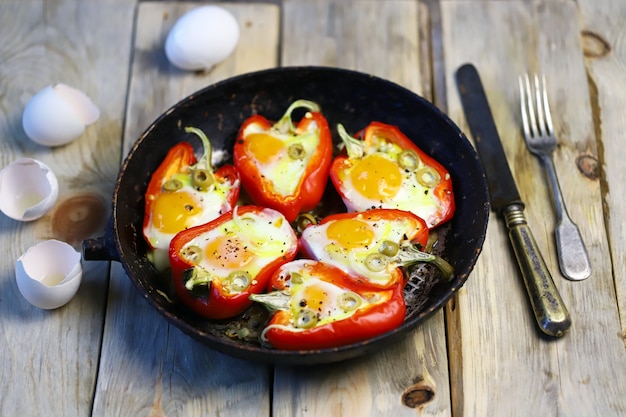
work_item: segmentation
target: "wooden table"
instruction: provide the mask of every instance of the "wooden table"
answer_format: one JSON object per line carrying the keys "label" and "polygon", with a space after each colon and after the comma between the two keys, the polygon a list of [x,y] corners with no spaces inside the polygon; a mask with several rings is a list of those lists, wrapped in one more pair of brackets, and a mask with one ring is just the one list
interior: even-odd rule
{"label": "wooden table", "polygon": [[[176,18],[198,3],[115,0],[0,0],[0,168],[21,156],[36,157],[52,167],[60,181],[60,198],[52,211],[37,221],[22,224],[0,215],[0,359],[0,416],[415,416],[626,416],[626,193],[626,152],[624,146],[626,95],[625,1],[617,0],[472,1],[468,0],[284,0],[280,2],[221,2],[241,24],[241,40],[235,53],[209,73],[190,73],[174,70],[163,56],[163,39]],[[142,131],[163,111],[188,94],[232,75],[278,66],[312,64],[349,68],[388,78],[432,100],[469,134],[454,81],[454,71],[464,62],[473,62],[480,72],[510,164],[528,208],[527,217],[574,321],[570,333],[556,341],[538,332],[501,220],[492,213],[483,252],[468,282],[446,306],[397,345],[370,356],[330,366],[294,368],[253,363],[223,355],[199,344],[168,323],[142,299],[117,262],[84,262],[84,279],[78,294],[68,305],[50,312],[32,307],[20,296],[14,278],[15,260],[33,243],[50,238],[65,240],[78,248],[84,238],[101,235],[110,211],[110,201],[120,162]],[[555,221],[541,167],[522,142],[516,78],[525,71],[546,73],[559,145],[555,161],[570,214],[579,225],[590,254],[594,274],[583,282],[568,281],[559,275],[552,233]],[[60,82],[82,89],[99,105],[102,117],[83,136],[68,146],[51,149],[31,143],[21,128],[21,115],[29,97],[44,86]]]}

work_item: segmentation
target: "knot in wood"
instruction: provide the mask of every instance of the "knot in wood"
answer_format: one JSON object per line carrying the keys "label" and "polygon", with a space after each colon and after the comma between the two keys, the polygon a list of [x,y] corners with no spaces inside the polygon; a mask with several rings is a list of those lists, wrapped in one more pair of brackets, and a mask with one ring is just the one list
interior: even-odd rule
{"label": "knot in wood", "polygon": [[607,40],[606,40],[598,34],[591,31],[585,30],[581,32],[582,38],[582,44],[584,55],[589,58],[599,58],[607,56],[611,51],[611,47]]}
{"label": "knot in wood", "polygon": [[402,403],[406,406],[412,408],[417,408],[422,406],[429,402],[434,398],[435,394],[434,389],[430,386],[421,382],[410,387],[405,390],[402,396]]}
{"label": "knot in wood", "polygon": [[597,158],[591,155],[587,154],[580,154],[576,159],[576,165],[580,172],[586,177],[592,180],[597,180],[599,177],[599,164]]}
{"label": "knot in wood", "polygon": [[55,237],[68,243],[74,245],[91,236],[102,229],[107,219],[107,206],[101,197],[96,194],[87,193],[73,196],[63,201],[54,211],[51,221],[52,231]]}

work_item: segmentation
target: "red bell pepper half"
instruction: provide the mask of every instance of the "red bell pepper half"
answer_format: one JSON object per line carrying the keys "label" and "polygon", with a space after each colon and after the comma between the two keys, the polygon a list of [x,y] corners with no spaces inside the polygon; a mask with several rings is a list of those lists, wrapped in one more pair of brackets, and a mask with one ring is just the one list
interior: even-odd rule
{"label": "red bell pepper half", "polygon": [[429,231],[424,220],[410,212],[393,209],[371,209],[363,212],[339,213],[330,215],[322,219],[319,224],[306,226],[300,238],[301,250],[307,257],[331,264],[342,269],[357,283],[378,288],[387,288],[407,282],[403,269],[419,262],[430,262],[440,268],[447,279],[453,274],[453,268],[441,258],[422,251],[428,241]]}
{"label": "red bell pepper half", "polygon": [[251,294],[265,291],[270,277],[274,270],[284,263],[293,260],[298,251],[298,240],[293,230],[282,214],[272,209],[253,206],[240,206],[208,223],[188,229],[177,234],[171,242],[169,256],[174,284],[177,294],[182,302],[201,316],[211,319],[223,319],[233,317],[243,312],[252,302],[249,298]]}
{"label": "red bell pepper half", "polygon": [[284,265],[275,272],[270,281],[271,292],[250,296],[253,300],[262,303],[274,314],[261,335],[261,341],[281,350],[303,350],[332,348],[359,342],[382,334],[392,330],[399,326],[405,318],[406,308],[401,286],[397,285],[385,290],[358,285],[338,268],[324,263],[310,260],[297,260]]}
{"label": "red bell pepper half", "polygon": [[187,142],[180,142],[171,148],[162,162],[152,175],[145,194],[145,207],[143,229],[144,238],[153,250],[153,261],[160,271],[168,266],[167,260],[170,241],[175,234],[190,227],[207,222],[232,209],[237,202],[240,190],[240,177],[234,166],[227,164],[214,171],[211,163],[212,146],[205,134],[198,129],[189,127],[185,131],[197,135],[203,143],[203,155],[197,161],[192,145]]}
{"label": "red bell pepper half", "polygon": [[[296,100],[287,110],[280,120],[273,124],[261,115],[253,115],[243,123],[239,131],[238,138],[234,146],[234,164],[241,173],[243,186],[255,204],[275,209],[283,213],[291,223],[300,212],[312,210],[320,201],[324,192],[328,178],[330,165],[332,161],[332,139],[326,118],[320,113],[318,104],[304,100]],[[293,111],[301,106],[310,110],[295,126],[291,117]]]}
{"label": "red bell pepper half", "polygon": [[452,181],[448,171],[439,163],[424,152],[395,126],[374,121],[357,134],[356,138],[349,135],[340,124],[338,130],[347,151],[333,159],[330,173],[331,181],[341,196],[349,211],[361,211],[376,207],[381,208],[392,208],[411,211],[423,218],[431,229],[447,221],[453,216],[455,209]]}

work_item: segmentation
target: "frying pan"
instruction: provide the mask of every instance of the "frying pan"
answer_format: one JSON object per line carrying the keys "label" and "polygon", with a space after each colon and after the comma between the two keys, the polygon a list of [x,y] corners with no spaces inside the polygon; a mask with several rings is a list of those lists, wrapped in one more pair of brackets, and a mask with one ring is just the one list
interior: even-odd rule
{"label": "frying pan", "polygon": [[[396,341],[444,305],[466,281],[480,253],[485,236],[489,212],[488,192],[484,173],[477,155],[466,137],[448,117],[425,99],[392,82],[360,72],[326,67],[285,67],[244,74],[209,86],[184,99],[168,110],[149,126],[133,146],[121,167],[114,191],[111,218],[103,236],[83,241],[84,260],[111,260],[121,262],[125,271],[142,295],[164,318],[187,334],[214,349],[232,356],[257,361],[297,365],[309,365],[342,361],[378,350]],[[455,277],[445,281],[433,267],[422,266],[410,271],[411,281],[406,290],[407,314],[404,323],[392,332],[358,343],[333,349],[298,351],[285,351],[263,346],[253,337],[241,337],[262,327],[266,318],[260,307],[254,306],[239,317],[224,321],[212,321],[200,318],[177,301],[169,278],[159,274],[147,258],[148,248],[142,236],[145,191],[152,173],[175,143],[186,140],[201,148],[183,129],[187,126],[199,127],[210,138],[215,154],[222,155],[218,165],[229,161],[239,127],[246,118],[256,113],[277,121],[290,103],[302,97],[319,103],[338,144],[335,126],[341,122],[350,133],[355,133],[374,120],[397,126],[422,149],[446,167],[452,176],[457,211],[452,220],[435,231],[438,238],[434,251],[455,267]],[[324,205],[342,210],[341,201],[329,190],[323,201]]]}

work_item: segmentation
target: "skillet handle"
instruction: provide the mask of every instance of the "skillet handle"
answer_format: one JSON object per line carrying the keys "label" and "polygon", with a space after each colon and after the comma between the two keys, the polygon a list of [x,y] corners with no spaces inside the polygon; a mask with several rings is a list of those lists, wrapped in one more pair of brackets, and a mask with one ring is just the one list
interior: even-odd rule
{"label": "skillet handle", "polygon": [[95,260],[121,261],[118,250],[117,249],[115,235],[112,224],[112,218],[108,223],[105,229],[104,236],[90,239],[84,240],[82,246],[82,255],[83,259],[88,261]]}

